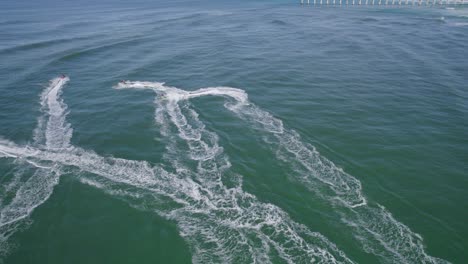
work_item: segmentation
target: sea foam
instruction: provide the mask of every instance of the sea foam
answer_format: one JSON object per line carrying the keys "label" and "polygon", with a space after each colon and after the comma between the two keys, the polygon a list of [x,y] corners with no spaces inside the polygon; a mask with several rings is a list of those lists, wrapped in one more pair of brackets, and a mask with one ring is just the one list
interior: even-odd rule
{"label": "sea foam", "polygon": [[[178,106],[193,97],[206,96],[220,96],[230,99],[225,101],[224,106],[250,125],[255,129],[263,132],[262,139],[274,152],[279,160],[291,168],[291,176],[293,180],[300,182],[312,191],[316,196],[329,204],[331,208],[351,231],[356,239],[362,246],[363,250],[376,256],[384,263],[412,263],[416,262],[441,263],[446,261],[429,256],[425,251],[422,237],[412,231],[405,225],[397,220],[381,205],[374,203],[369,204],[362,191],[362,185],[358,179],[348,174],[324,157],[312,146],[303,142],[299,134],[294,130],[285,128],[282,121],[249,101],[246,92],[240,89],[227,87],[214,87],[204,88],[193,91],[185,91],[178,88],[167,86],[162,83],[140,82],[119,83],[118,88],[142,88],[151,89],[161,96],[156,102],[158,107],[156,111],[156,120],[162,124],[162,120],[170,119],[176,126],[181,138],[187,141],[190,151],[198,157],[198,148],[203,145],[205,153],[210,152],[206,142],[217,142],[216,134],[204,130],[204,125],[198,120],[197,115],[193,110],[188,109],[185,115]],[[216,164],[212,164],[207,167],[215,168],[212,172],[202,171],[202,175],[209,175],[216,171]],[[169,118],[164,119],[162,112],[166,111]],[[196,128],[187,120],[187,116],[194,123]],[[200,162],[199,167],[207,166]],[[167,123],[161,127],[167,128]],[[203,139],[204,132],[206,140]]]}
{"label": "sea foam", "polygon": [[[13,198],[0,197],[2,208],[0,212],[0,247],[3,254],[9,250],[8,242],[14,233],[27,227],[27,220],[32,211],[49,198],[65,167],[83,183],[102,190],[107,194],[125,201],[135,208],[154,212],[177,224],[180,234],[189,244],[195,263],[217,262],[230,263],[234,262],[271,263],[281,260],[288,263],[322,262],[327,263],[353,263],[351,259],[332,242],[320,233],[311,231],[305,226],[292,220],[286,212],[273,204],[262,202],[242,188],[242,176],[232,171],[229,158],[219,144],[218,135],[207,128],[189,102],[191,98],[203,96],[220,96],[226,98],[224,106],[252,127],[261,132],[267,146],[273,150],[279,161],[288,166],[291,179],[302,183],[318,198],[328,203],[331,209],[351,231],[366,252],[373,254],[383,263],[445,262],[425,254],[421,237],[393,217],[383,206],[368,202],[362,192],[362,186],[358,179],[346,173],[320,154],[314,147],[303,142],[299,133],[285,127],[282,121],[249,101],[247,93],[241,89],[226,87],[212,87],[189,91],[152,82],[120,82],[115,88],[151,89],[155,91],[155,119],[167,143],[162,164],[151,164],[145,161],[135,161],[111,157],[103,157],[92,151],[71,145],[72,128],[66,121],[67,107],[60,97],[62,89],[69,78],[53,79],[41,96],[43,114],[39,119],[33,144],[21,146],[7,140],[0,140],[0,157],[12,160],[17,169],[5,188],[14,194]],[[228,187],[224,182],[227,178],[233,184]]]}

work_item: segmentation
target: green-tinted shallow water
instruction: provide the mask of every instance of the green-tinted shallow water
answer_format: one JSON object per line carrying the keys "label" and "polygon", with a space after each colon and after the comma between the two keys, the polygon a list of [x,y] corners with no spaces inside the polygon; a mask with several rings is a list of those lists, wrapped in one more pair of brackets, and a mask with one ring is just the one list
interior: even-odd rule
{"label": "green-tinted shallow water", "polygon": [[[210,2],[66,3],[43,1],[35,3],[0,3],[0,247],[4,263],[254,263],[354,262],[359,263],[465,263],[468,256],[468,181],[467,177],[468,147],[468,10],[461,8],[306,8],[291,2]],[[53,79],[65,72],[71,80]],[[120,79],[133,81],[118,85]]]}

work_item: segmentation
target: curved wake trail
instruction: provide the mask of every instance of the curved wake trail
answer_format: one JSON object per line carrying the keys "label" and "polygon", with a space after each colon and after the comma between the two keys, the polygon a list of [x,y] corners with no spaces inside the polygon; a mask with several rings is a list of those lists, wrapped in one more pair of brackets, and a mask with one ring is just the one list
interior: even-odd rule
{"label": "curved wake trail", "polygon": [[[241,177],[229,172],[230,163],[222,148],[218,144],[218,138],[216,134],[205,129],[205,125],[199,120],[198,115],[184,99],[207,95],[235,96],[238,101],[247,101],[247,95],[236,88],[220,87],[216,89],[202,89],[192,92],[188,92],[175,88],[167,87],[160,83],[137,82],[120,84],[115,88],[147,88],[164,93],[164,100],[156,99],[155,102],[157,106],[155,118],[161,126],[161,133],[169,138],[168,151],[164,157],[177,171],[196,185],[196,192],[192,193],[195,203],[190,201],[187,205],[170,213],[169,217],[177,222],[182,236],[188,241],[194,253],[193,261],[197,263],[267,263],[276,262],[280,259],[288,263],[302,263],[315,262],[334,263],[339,262],[348,263],[352,262],[334,244],[317,232],[311,232],[304,226],[294,222],[286,213],[276,206],[258,201],[256,197],[242,190]],[[236,181],[233,187],[229,188],[222,181],[227,178]],[[179,135],[174,138],[171,128]]]}
{"label": "curved wake trail", "polygon": [[[133,206],[141,209],[153,211],[176,222],[182,235],[192,248],[194,262],[244,262],[265,263],[282,261],[290,263],[316,262],[331,263],[352,263],[342,251],[320,234],[309,230],[304,226],[294,222],[286,213],[276,206],[258,201],[256,197],[242,190],[242,177],[231,172],[229,160],[218,143],[217,134],[207,130],[187,100],[194,97],[211,95],[229,98],[224,106],[257,129],[266,133],[265,142],[275,150],[279,159],[293,168],[294,179],[303,183],[319,197],[328,202],[362,244],[365,251],[376,255],[385,263],[435,263],[444,261],[428,256],[424,251],[421,237],[396,220],[381,205],[368,203],[362,194],[360,182],[337,167],[318,153],[313,147],[302,142],[297,133],[284,127],[281,121],[249,102],[247,95],[243,90],[227,87],[217,87],[188,91],[166,86],[162,83],[138,82],[119,83],[116,88],[138,88],[154,90],[163,100],[155,100],[157,107],[154,119],[161,124],[161,133],[170,140],[164,157],[175,171],[170,172],[160,166],[143,161],[134,161],[102,156],[70,145],[72,130],[66,119],[66,106],[60,98],[62,88],[69,79],[54,79],[41,96],[43,115],[35,132],[34,146],[18,146],[8,141],[0,140],[0,157],[17,160],[15,164],[21,165],[5,187],[8,192],[14,193],[13,198],[0,196],[0,253],[5,253],[8,249],[6,241],[16,231],[25,227],[25,221],[32,211],[49,197],[58,181],[63,166],[87,173],[80,178],[83,182],[101,189],[114,196],[122,197]],[[230,182],[233,187],[228,187],[224,182]]]}
{"label": "curved wake trail", "polygon": [[[25,228],[22,224],[23,220],[29,216],[33,210],[44,202],[49,198],[53,191],[54,186],[58,184],[60,173],[58,167],[53,164],[49,164],[46,166],[41,166],[31,161],[27,161],[34,167],[24,168],[16,172],[11,182],[9,182],[5,195],[14,193],[13,198],[1,197],[0,222],[0,254],[3,255],[7,253],[8,249],[7,240],[16,230]],[[69,80],[69,78],[54,78],[49,84],[41,96],[41,102],[43,115],[39,118],[38,125],[35,131],[35,144],[44,146],[46,150],[60,150],[70,147],[70,139],[72,135],[72,131],[69,125],[65,122],[66,112],[66,105],[58,99],[63,87]],[[5,153],[0,150],[0,155]]]}
{"label": "curved wake trail", "polygon": [[[285,259],[290,263],[297,263],[308,262],[313,258],[327,263],[350,262],[335,246],[319,234],[311,232],[304,227],[293,223],[285,213],[273,205],[260,203],[255,197],[242,191],[240,186],[230,189],[220,186],[220,190],[216,191],[196,182],[181,171],[177,174],[172,174],[157,166],[152,166],[148,163],[143,161],[130,161],[122,159],[102,157],[96,154],[75,148],[72,152],[61,153],[28,147],[21,147],[10,143],[1,142],[0,147],[0,152],[10,157],[28,159],[37,163],[55,163],[64,166],[74,167],[80,170],[100,176],[114,184],[133,187],[121,196],[129,195],[137,198],[149,194],[157,200],[163,200],[167,198],[171,201],[177,203],[177,206],[153,207],[149,208],[144,206],[146,210],[151,209],[162,216],[173,220],[179,225],[182,235],[190,242],[194,243],[194,262],[253,262],[268,263],[270,259],[268,253],[270,245],[276,249],[281,258]],[[93,186],[112,192],[107,183],[101,184],[90,181]],[[256,245],[255,242],[267,244]]]}
{"label": "curved wake trail", "polygon": [[293,168],[294,179],[302,183],[319,197],[330,204],[341,219],[352,231],[355,238],[362,244],[362,248],[368,253],[376,255],[384,263],[446,263],[446,261],[429,256],[424,250],[423,240],[421,236],[413,232],[406,226],[397,220],[381,205],[374,203],[368,203],[362,193],[361,183],[355,178],[348,174],[321,155],[313,146],[303,143],[299,135],[293,130],[284,128],[282,121],[274,117],[269,113],[252,104],[234,103],[225,103],[226,108],[230,110],[249,123],[255,128],[267,133],[263,140],[274,149],[278,159]]}
{"label": "curved wake trail", "polygon": [[[211,182],[220,182],[221,175],[209,176],[221,171],[217,166],[215,156],[210,158],[199,154],[218,153],[218,160],[222,155],[222,149],[217,146],[217,139],[215,134],[205,130],[203,124],[199,121],[195,112],[187,107],[184,115],[179,105],[191,98],[210,95],[231,98],[224,103],[226,108],[248,123],[254,128],[265,133],[263,140],[275,151],[277,158],[293,169],[293,179],[302,183],[321,199],[329,203],[338,216],[350,229],[355,238],[361,243],[364,251],[375,255],[384,263],[443,263],[447,261],[428,256],[424,249],[422,238],[403,224],[397,221],[383,206],[373,203],[368,203],[362,192],[362,187],[360,181],[336,166],[332,162],[320,155],[314,147],[301,141],[300,136],[293,130],[285,128],[282,121],[248,101],[248,97],[244,90],[227,87],[219,87],[205,88],[194,91],[185,91],[177,88],[165,86],[164,83],[140,82],[126,82],[117,84],[116,88],[126,88],[151,89],[161,96],[161,100],[157,100],[156,120],[163,125],[163,130],[168,130],[167,121],[164,114],[177,128],[180,137],[186,141],[189,147],[191,155],[199,159],[198,165],[199,171],[195,177],[207,179]],[[268,245],[268,239],[261,239],[263,245]]]}
{"label": "curved wake trail", "polygon": [[[2,209],[2,228],[6,228],[2,235],[5,242],[16,231],[25,226],[20,220],[24,219],[50,196],[61,172],[63,166],[97,176],[93,177],[87,175],[81,177],[82,182],[92,185],[116,196],[122,197],[132,205],[141,209],[153,211],[168,219],[175,221],[179,226],[181,234],[192,245],[194,262],[248,262],[261,263],[276,262],[281,259],[289,263],[299,263],[313,261],[331,263],[352,263],[347,257],[323,236],[293,222],[284,211],[273,205],[259,202],[255,197],[242,191],[240,177],[234,187],[228,188],[221,182],[221,177],[230,166],[229,162],[218,145],[216,135],[206,130],[196,117],[196,113],[188,108],[183,110],[176,104],[167,105],[166,111],[161,116],[168,115],[177,129],[182,142],[189,146],[188,156],[197,163],[197,170],[192,170],[188,167],[177,165],[185,162],[181,159],[172,161],[177,173],[171,173],[159,166],[143,161],[133,161],[109,157],[102,157],[94,153],[70,145],[71,127],[65,122],[66,106],[60,99],[60,89],[66,82],[53,82],[43,94],[43,109],[47,111],[36,132],[34,146],[20,146],[8,141],[0,141],[0,157],[17,160],[24,170],[35,170],[34,174],[23,184],[15,174],[14,181],[18,181],[19,188],[11,202]],[[7,250],[7,246],[2,244],[2,250]],[[178,154],[182,154],[179,150],[173,149]]]}

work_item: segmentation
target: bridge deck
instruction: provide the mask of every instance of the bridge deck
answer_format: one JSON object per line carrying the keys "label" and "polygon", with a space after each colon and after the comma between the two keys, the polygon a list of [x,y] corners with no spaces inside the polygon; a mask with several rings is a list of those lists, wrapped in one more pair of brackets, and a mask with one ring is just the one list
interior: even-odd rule
{"label": "bridge deck", "polygon": [[468,0],[301,0],[301,4],[316,5],[359,5],[392,6],[429,6],[434,7],[441,6],[451,6],[468,5]]}

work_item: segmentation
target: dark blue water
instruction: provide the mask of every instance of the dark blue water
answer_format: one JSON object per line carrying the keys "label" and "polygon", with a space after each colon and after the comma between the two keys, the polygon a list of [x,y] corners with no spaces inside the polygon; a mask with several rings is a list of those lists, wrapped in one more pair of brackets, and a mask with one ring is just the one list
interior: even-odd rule
{"label": "dark blue water", "polygon": [[464,263],[467,256],[468,180],[466,176],[468,160],[468,12],[467,8],[309,7],[288,1],[233,2],[225,1],[183,1],[95,2],[23,1],[0,4],[0,251],[4,263],[308,263],[315,260],[324,263]]}

